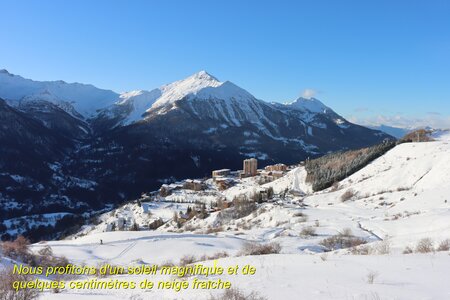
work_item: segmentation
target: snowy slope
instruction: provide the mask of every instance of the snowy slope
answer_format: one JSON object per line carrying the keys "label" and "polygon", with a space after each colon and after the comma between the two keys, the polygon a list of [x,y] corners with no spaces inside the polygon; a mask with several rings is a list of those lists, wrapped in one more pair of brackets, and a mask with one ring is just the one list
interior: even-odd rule
{"label": "snowy slope", "polygon": [[[260,186],[258,177],[240,180],[237,184],[230,188],[220,192],[211,188],[203,192],[188,192],[181,190],[166,198],[167,201],[181,203],[203,202],[209,205],[214,197],[231,200],[242,195],[251,196],[257,189],[272,187],[277,195],[287,190],[306,196],[287,196],[289,200],[302,202],[310,207],[305,213],[309,215],[311,220],[318,220],[327,234],[346,227],[350,227],[357,231],[361,226],[377,239],[389,236],[394,248],[400,252],[407,246],[413,246],[418,239],[428,237],[438,242],[450,237],[450,207],[448,202],[450,175],[450,144],[446,141],[422,143],[407,143],[399,145],[361,170],[341,182],[337,190],[331,189],[313,193],[309,184],[305,182],[306,173],[303,167],[295,168],[280,179]],[[166,220],[171,214],[166,210],[171,207],[157,204],[152,218],[158,217],[163,207],[164,214],[160,216]],[[354,195],[351,200],[342,203],[341,196],[350,189]],[[214,219],[195,222],[202,228],[215,224]],[[281,209],[294,215],[296,209],[288,205]],[[266,206],[268,211],[278,211],[271,206]],[[258,227],[267,228],[263,221]],[[177,205],[174,211],[179,211],[183,209]],[[285,231],[293,228],[284,227]],[[254,217],[247,221],[254,221]]]}
{"label": "snowy slope", "polygon": [[[450,205],[449,201],[450,189],[448,185],[450,181],[450,143],[445,141],[400,144],[359,171],[339,183],[339,187],[313,193],[310,184],[305,182],[306,172],[303,167],[294,168],[281,178],[272,182],[260,185],[258,177],[241,179],[233,186],[223,191],[218,191],[213,185],[203,192],[197,192],[180,190],[165,198],[166,201],[190,205],[195,202],[206,203],[209,208],[210,203],[219,198],[231,200],[242,195],[249,197],[259,189],[272,187],[275,193],[280,195],[287,191],[292,191],[294,195],[288,195],[284,198],[280,198],[281,210],[269,205],[265,207],[274,223],[268,221],[268,217],[256,222],[259,217],[252,216],[245,220],[259,225],[255,227],[268,229],[276,223],[289,219],[288,215],[295,215],[297,208],[289,203],[300,203],[309,207],[305,212],[309,217],[308,225],[315,226],[314,220],[318,220],[321,226],[316,229],[326,235],[338,232],[346,227],[352,228],[354,232],[363,236],[367,233],[376,239],[383,239],[388,235],[393,248],[399,253],[407,246],[413,247],[420,238],[431,238],[437,243],[450,237]],[[161,217],[165,220],[172,215],[167,210],[171,208],[162,202],[151,208],[153,218]],[[215,216],[204,220],[196,221],[194,225],[203,228],[215,225]],[[353,197],[344,203],[340,197],[349,190],[353,192]],[[296,224],[282,226],[284,231],[297,230]],[[173,211],[186,210],[177,203]],[[135,214],[132,218],[141,218],[139,214]],[[142,210],[135,205],[134,210]],[[288,241],[286,245],[292,245]]]}
{"label": "snowy slope", "polygon": [[[363,227],[381,238],[389,236],[393,246],[402,249],[408,246],[413,247],[417,240],[423,238],[432,238],[436,243],[450,237],[450,206],[449,202],[450,188],[448,184],[450,177],[450,146],[447,140],[438,142],[416,143],[407,143],[399,145],[361,170],[341,182],[339,191],[314,194],[307,198],[306,203],[324,208],[329,218],[336,218],[336,211],[332,207],[336,206],[340,214],[350,216]],[[352,199],[342,204],[340,196],[350,189],[354,195]]]}
{"label": "snowy slope", "polygon": [[[235,265],[244,266],[248,263],[256,268],[256,275],[230,275],[192,276],[181,279],[191,282],[195,279],[204,280],[216,280],[220,278],[224,280],[229,280],[234,288],[238,288],[247,295],[254,291],[270,300],[282,299],[291,300],[303,299],[314,300],[327,300],[331,299],[344,300],[348,299],[357,300],[375,300],[379,299],[394,300],[446,300],[450,294],[447,279],[447,271],[450,266],[450,262],[447,258],[447,254],[431,256],[427,255],[367,256],[352,256],[330,257],[324,261],[318,256],[303,256],[286,254],[284,255],[271,255],[231,258],[219,259],[218,264],[226,269]],[[73,290],[56,293],[49,291],[44,292],[39,299],[65,299],[69,300],[81,299],[85,300],[96,299],[199,299],[203,300],[211,299],[211,295],[219,295],[224,291],[220,290],[185,289],[179,292],[169,289],[164,290],[155,288],[151,290],[138,288],[133,290],[116,289],[112,290]],[[105,279],[127,280],[139,282],[145,277],[133,275],[111,276]],[[175,276],[144,276],[150,280],[174,280]],[[367,282],[367,278],[370,273],[376,274],[373,285]],[[202,263],[209,267],[213,265],[212,260]]]}
{"label": "snowy slope", "polygon": [[[194,253],[210,255],[220,250],[227,251],[235,255],[245,241],[237,237],[217,237],[213,235],[189,234],[191,233],[181,234],[165,232],[147,232],[149,231],[133,232],[124,231],[122,232],[108,232],[88,235],[69,241],[53,241],[33,246],[35,250],[39,249],[47,244],[52,247],[56,255],[60,255],[71,257],[74,262],[81,263],[87,263],[95,265],[104,261],[122,265],[140,262],[150,264],[154,263],[159,264],[170,261],[175,262],[184,256]],[[101,239],[103,244],[99,245]]]}
{"label": "snowy slope", "polygon": [[441,141],[450,141],[450,129],[442,130],[437,129],[439,130],[433,130],[431,137],[436,140]]}
{"label": "snowy slope", "polygon": [[120,96],[120,100],[114,104],[120,106],[131,106],[130,111],[131,111],[124,121],[124,124],[127,125],[139,120],[142,119],[143,115],[155,102],[161,95],[161,91],[159,89],[155,89],[151,91],[140,90],[123,93]]}

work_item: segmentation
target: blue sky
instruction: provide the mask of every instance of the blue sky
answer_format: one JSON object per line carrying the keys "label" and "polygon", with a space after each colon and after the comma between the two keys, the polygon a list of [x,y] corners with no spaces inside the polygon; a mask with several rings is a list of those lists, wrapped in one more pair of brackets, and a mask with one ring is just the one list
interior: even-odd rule
{"label": "blue sky", "polygon": [[315,92],[318,98],[344,116],[359,122],[381,122],[395,125],[425,122],[450,126],[450,1],[320,1],[131,1],[8,1],[0,0],[0,68],[6,68],[12,73],[37,80],[60,80],[83,82],[120,92],[136,89],[150,89],[182,78],[203,69],[222,80],[232,81],[263,100],[284,102],[295,99],[307,89]]}

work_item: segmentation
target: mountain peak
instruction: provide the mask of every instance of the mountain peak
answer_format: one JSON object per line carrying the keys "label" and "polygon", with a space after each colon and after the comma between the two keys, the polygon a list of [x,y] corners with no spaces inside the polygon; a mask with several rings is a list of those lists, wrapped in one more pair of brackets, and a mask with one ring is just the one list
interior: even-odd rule
{"label": "mountain peak", "polygon": [[201,80],[208,80],[215,81],[219,82],[219,80],[215,77],[207,72],[208,71],[202,70],[194,74],[189,77],[190,78]]}
{"label": "mountain peak", "polygon": [[325,105],[319,100],[313,97],[308,98],[302,97],[298,97],[295,101],[288,103],[284,104],[286,105],[296,109],[306,110],[311,112],[318,113],[326,113],[327,111],[331,111],[331,109]]}
{"label": "mountain peak", "polygon": [[6,69],[0,69],[0,74],[12,75],[6,70]]}
{"label": "mountain peak", "polygon": [[205,71],[200,71],[184,79],[176,81],[172,83],[165,85],[161,87],[162,95],[155,103],[153,106],[155,107],[162,106],[167,104],[172,103],[185,97],[189,95],[193,95],[197,94],[201,90],[208,88],[215,88],[221,86],[223,83],[216,78]]}

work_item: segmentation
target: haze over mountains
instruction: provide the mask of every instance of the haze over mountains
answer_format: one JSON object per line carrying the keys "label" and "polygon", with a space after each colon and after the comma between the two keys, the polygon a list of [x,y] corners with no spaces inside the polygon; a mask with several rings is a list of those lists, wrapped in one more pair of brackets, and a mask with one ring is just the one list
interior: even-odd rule
{"label": "haze over mountains", "polygon": [[382,132],[350,123],[317,99],[299,98],[288,104],[270,103],[257,99],[248,92],[229,81],[221,81],[204,71],[152,90],[133,91],[121,94],[84,84],[59,81],[35,81],[1,70],[0,75],[0,139],[0,176],[2,216],[15,216],[35,213],[100,209],[107,203],[117,203],[154,189],[164,182],[187,177],[203,177],[216,168],[240,169],[243,158],[257,157],[260,166],[276,162],[291,164],[332,151],[357,148],[375,144],[392,137]]}

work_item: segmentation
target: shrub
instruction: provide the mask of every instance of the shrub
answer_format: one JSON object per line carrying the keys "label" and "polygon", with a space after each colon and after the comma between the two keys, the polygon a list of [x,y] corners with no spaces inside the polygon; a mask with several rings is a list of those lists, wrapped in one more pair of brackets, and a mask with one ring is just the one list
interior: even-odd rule
{"label": "shrub", "polygon": [[353,236],[352,230],[349,228],[344,228],[342,232],[341,232],[338,234],[344,237],[349,237]]}
{"label": "shrub", "polygon": [[356,237],[351,234],[351,230],[347,229],[346,228],[343,232],[333,236],[327,238],[321,241],[319,244],[326,248],[326,249],[330,251],[339,249],[355,247],[363,244],[367,243],[366,240],[362,239],[363,238]]}
{"label": "shrub", "polygon": [[381,255],[386,255],[390,253],[390,249],[391,243],[388,239],[385,239],[379,243],[376,248],[377,253]]}
{"label": "shrub", "polygon": [[407,187],[406,187],[399,187],[398,186],[397,191],[406,191],[411,189]]}
{"label": "shrub", "polygon": [[227,252],[223,251],[219,252],[217,252],[211,255],[203,255],[199,258],[199,262],[200,261],[214,260],[227,257],[230,255]]}
{"label": "shrub", "polygon": [[160,218],[159,218],[155,220],[150,223],[149,224],[149,229],[151,230],[155,230],[161,226],[164,225],[164,221]]}
{"label": "shrub", "polygon": [[209,261],[210,260],[214,260],[216,259],[228,257],[230,255],[225,251],[220,251],[222,252],[217,252],[210,256],[208,256]]}
{"label": "shrub", "polygon": [[430,136],[432,132],[430,130],[422,129],[418,129],[407,134],[399,140],[403,143],[406,142],[424,142],[433,141],[433,138]]}
{"label": "shrub", "polygon": [[221,232],[224,230],[222,226],[217,226],[213,227],[209,226],[208,227],[205,232],[207,234],[209,234]]}
{"label": "shrub", "polygon": [[302,217],[307,216],[301,211],[297,211],[299,212],[295,212],[293,215],[293,217]]}
{"label": "shrub", "polygon": [[176,265],[172,262],[174,261],[168,260],[163,262],[159,265],[159,268],[168,267],[172,267]]}
{"label": "shrub", "polygon": [[231,289],[226,290],[219,296],[211,296],[209,300],[263,300],[267,299],[267,298],[260,296],[258,293],[254,292],[247,294],[242,291],[235,288],[231,288]]}
{"label": "shrub", "polygon": [[340,185],[338,181],[335,181],[332,185],[331,190],[332,192],[336,191],[340,189]]}
{"label": "shrub", "polygon": [[422,238],[418,243],[416,247],[416,252],[423,253],[428,253],[434,251],[433,246],[433,241],[429,238]]}
{"label": "shrub", "polygon": [[53,251],[51,247],[47,245],[45,246],[39,250],[38,249],[38,254],[42,256],[53,256]]}
{"label": "shrub", "polygon": [[193,232],[199,229],[200,228],[199,225],[195,225],[188,223],[189,224],[185,224],[184,227],[184,231],[189,231]]}
{"label": "shrub", "polygon": [[13,241],[12,242],[8,241],[3,242],[1,246],[4,255],[10,258],[22,260],[23,262],[30,263],[31,258],[31,254],[29,250],[29,240],[24,237],[20,235]]}
{"label": "shrub", "polygon": [[355,255],[368,255],[372,253],[373,251],[373,250],[370,246],[366,245],[362,245],[364,246],[358,246],[351,248],[351,253]]}
{"label": "shrub", "polygon": [[240,218],[247,216],[257,209],[257,207],[256,202],[245,199],[239,199],[237,198],[233,200],[234,209],[233,207],[233,209],[234,215],[233,213],[233,218],[237,219]]}
{"label": "shrub", "polygon": [[314,227],[308,226],[309,227],[305,227],[301,230],[300,235],[303,236],[314,236],[316,235],[316,231]]}
{"label": "shrub", "polygon": [[68,265],[69,263],[68,259],[64,257],[61,257],[55,256],[54,257],[52,249],[48,246],[46,246],[39,250],[37,255],[32,255],[32,260],[31,264],[38,266],[42,266],[45,269],[49,267],[64,266]]}
{"label": "shrub", "polygon": [[413,253],[413,249],[411,247],[407,246],[407,248],[406,246],[402,253],[405,254],[409,254]]}
{"label": "shrub", "polygon": [[347,190],[342,194],[340,198],[342,202],[348,201],[348,200],[352,199],[355,195],[356,194],[354,190],[353,189],[349,189]]}
{"label": "shrub", "polygon": [[241,197],[237,197],[232,201],[233,206],[227,209],[221,210],[217,216],[218,221],[221,222],[234,219],[239,219],[245,217],[249,215],[257,210],[257,206],[254,201],[250,200],[245,196]]}
{"label": "shrub", "polygon": [[38,298],[39,295],[37,289],[21,289],[17,291],[13,288],[13,282],[20,281],[32,281],[33,277],[29,275],[25,275],[13,274],[13,268],[11,267],[1,269],[0,274],[0,300],[30,300]]}
{"label": "shrub", "polygon": [[391,244],[388,238],[384,240],[377,243],[373,246],[367,245],[362,245],[354,247],[351,248],[351,253],[357,255],[367,255],[371,254],[374,255],[376,254],[381,255],[385,255],[390,253],[390,246]]}
{"label": "shrub", "polygon": [[[63,281],[64,277],[64,275],[58,274],[57,274],[53,276],[53,280],[58,282],[59,281]],[[62,289],[61,288],[59,285],[52,288],[53,293],[58,294],[56,293],[60,293]]]}
{"label": "shrub", "polygon": [[183,256],[180,260],[180,263],[178,263],[182,266],[184,266],[194,263],[196,260],[195,256],[191,255],[187,255]]}
{"label": "shrub", "polygon": [[320,255],[320,259],[323,261],[327,261],[328,257],[327,253],[323,253]]}
{"label": "shrub", "polygon": [[293,215],[293,217],[297,217],[298,218],[298,222],[302,223],[307,221],[308,220],[308,216],[302,212],[300,210],[299,212],[295,212]]}
{"label": "shrub", "polygon": [[272,254],[276,254],[280,253],[281,249],[281,247],[279,243],[273,242],[272,243],[262,244],[252,243],[248,243],[244,245],[239,254],[239,255],[243,256],[250,255],[261,255]]}
{"label": "shrub", "polygon": [[378,272],[372,271],[370,271],[367,275],[367,283],[372,284],[374,283],[375,278],[379,276]]}
{"label": "shrub", "polygon": [[437,249],[437,251],[449,251],[450,249],[450,239],[445,239],[447,240],[442,241],[439,245]]}
{"label": "shrub", "polygon": [[135,221],[130,228],[129,230],[132,231],[139,231],[139,226]]}
{"label": "shrub", "polygon": [[254,202],[261,203],[263,199],[263,198],[262,194],[258,192],[254,192],[250,197],[250,199]]}

